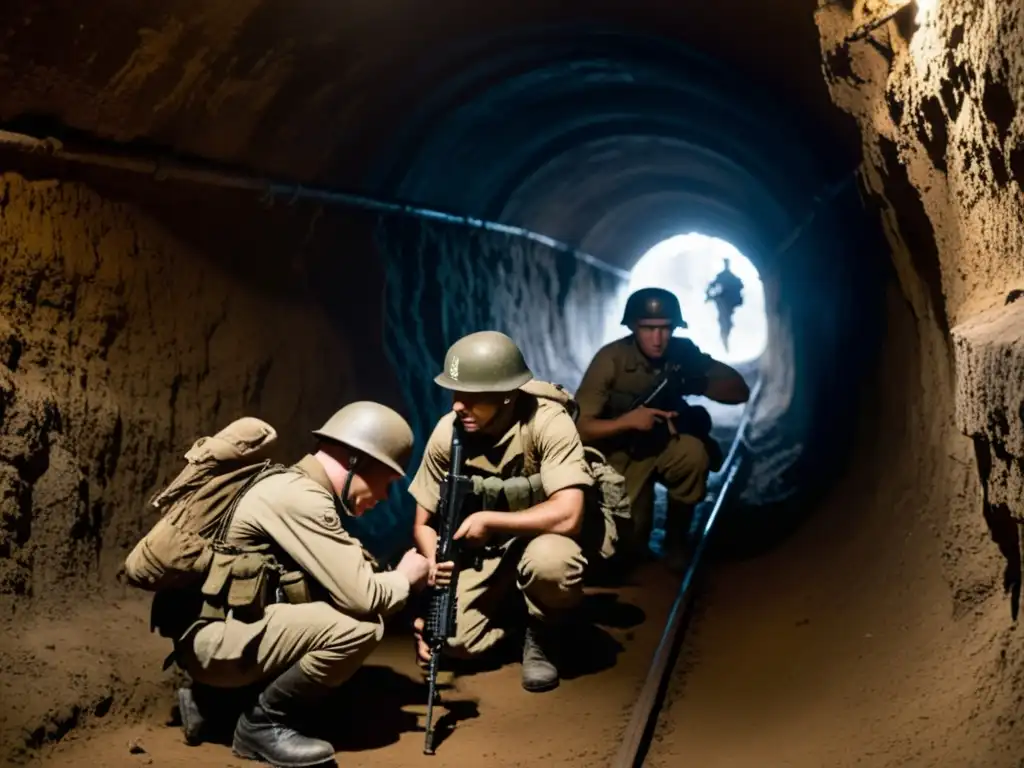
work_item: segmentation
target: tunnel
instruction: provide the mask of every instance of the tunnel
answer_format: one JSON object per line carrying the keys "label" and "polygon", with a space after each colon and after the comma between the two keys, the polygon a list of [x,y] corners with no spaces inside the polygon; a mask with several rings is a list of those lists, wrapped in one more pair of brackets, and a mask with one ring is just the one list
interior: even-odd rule
{"label": "tunnel", "polygon": [[[451,397],[434,383],[450,343],[475,330],[500,330],[515,339],[536,376],[575,391],[593,355],[616,334],[631,271],[653,245],[686,232],[727,241],[755,267],[763,288],[766,348],[740,371],[759,392],[742,435],[745,469],[717,522],[644,765],[1017,766],[1024,663],[1016,628],[1020,594],[1022,509],[1024,261],[1024,4],[1015,0],[719,0],[713,3],[581,2],[325,4],[306,0],[172,0],[157,6],[13,0],[0,9],[0,550],[2,745],[7,764],[222,765],[233,759],[225,745],[186,746],[168,718],[181,670],[161,667],[169,644],[150,631],[149,599],[122,576],[125,555],[156,521],[148,503],[180,470],[189,445],[245,414],[276,426],[281,456],[292,462],[310,450],[310,431],[344,403],[372,399],[397,409],[414,428],[413,467]],[[679,584],[663,575],[597,599],[618,609],[587,642],[609,658],[544,696],[526,697],[509,665],[466,677],[455,728],[433,760],[446,765],[609,765]],[[373,766],[419,762],[415,705],[422,700],[404,617],[349,683],[336,713],[339,758]],[[345,524],[383,567],[410,548],[413,505],[404,480],[366,517]],[[737,435],[724,421],[714,435],[726,449]]]}

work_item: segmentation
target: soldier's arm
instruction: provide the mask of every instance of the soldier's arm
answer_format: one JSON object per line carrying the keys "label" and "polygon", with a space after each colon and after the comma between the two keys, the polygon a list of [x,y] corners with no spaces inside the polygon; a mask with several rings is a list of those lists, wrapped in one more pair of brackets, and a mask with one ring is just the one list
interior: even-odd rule
{"label": "soldier's arm", "polygon": [[615,370],[613,358],[603,349],[594,357],[585,373],[575,396],[580,409],[576,422],[578,433],[584,442],[591,443],[634,429],[631,419],[625,414],[609,419],[599,417],[604,410],[614,383]]}
{"label": "soldier's arm", "polygon": [[690,339],[678,339],[678,344],[673,353],[683,370],[685,394],[702,395],[723,404],[739,404],[747,402],[750,392],[746,382],[738,371],[704,353]]}
{"label": "soldier's arm", "polygon": [[523,511],[512,513],[492,513],[488,526],[496,531],[514,534],[533,534],[554,533],[572,537],[578,535],[582,527],[584,511],[584,489],[595,483],[587,466],[581,440],[572,419],[562,410],[551,409],[548,413],[537,416],[532,428],[539,457],[541,482],[548,499]]}
{"label": "soldier's arm", "polygon": [[279,545],[304,573],[322,586],[336,606],[343,611],[357,617],[387,616],[401,609],[407,600],[410,590],[409,580],[399,571],[377,573],[359,542],[344,529],[331,495],[311,481],[297,478],[289,481],[273,504],[266,504],[256,517],[265,534]]}
{"label": "soldier's arm", "polygon": [[750,392],[749,387],[740,373],[730,366],[716,360],[712,360],[707,370],[707,385],[703,393],[708,398],[724,404],[742,404],[749,400]]}
{"label": "soldier's arm", "polygon": [[430,524],[431,517],[436,512],[439,501],[441,483],[448,471],[452,420],[446,417],[439,422],[428,441],[419,467],[409,488],[409,493],[417,502],[413,531],[413,539],[418,551],[433,563],[437,545],[437,534]]}

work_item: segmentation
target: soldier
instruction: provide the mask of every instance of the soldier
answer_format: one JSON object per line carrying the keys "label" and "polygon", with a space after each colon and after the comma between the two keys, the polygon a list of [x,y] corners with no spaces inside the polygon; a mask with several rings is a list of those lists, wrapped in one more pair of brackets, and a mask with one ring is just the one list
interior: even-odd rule
{"label": "soldier", "polygon": [[[686,328],[676,296],[662,288],[644,288],[633,293],[627,301],[622,321],[633,333],[600,349],[590,364],[575,395],[580,409],[577,425],[584,442],[603,451],[611,465],[624,476],[632,505],[633,543],[626,545],[626,556],[646,557],[653,512],[653,485],[658,480],[667,487],[669,503],[666,521],[666,563],[675,570],[684,567],[686,560],[685,548],[694,506],[704,497],[709,469],[717,469],[722,455],[710,434],[711,421],[705,409],[689,406],[682,397],[699,394],[725,404],[741,404],[749,398],[749,389],[739,372],[701,352],[691,340],[672,336],[675,327]],[[665,377],[666,385],[645,405],[640,405]]]}
{"label": "soldier", "polygon": [[723,269],[709,284],[706,291],[706,301],[713,301],[716,305],[723,348],[728,352],[728,341],[732,328],[732,320],[735,310],[743,304],[743,282],[730,270],[730,260],[726,258],[723,262]]}
{"label": "soldier", "polygon": [[[440,485],[449,467],[451,437],[456,418],[464,430],[465,472],[495,483],[539,474],[541,501],[509,513],[508,493],[489,501],[494,504],[468,516],[453,537],[470,548],[483,548],[482,569],[462,569],[457,587],[456,636],[449,643],[448,654],[457,658],[477,657],[495,646],[509,631],[508,613],[519,604],[528,614],[523,650],[522,687],[531,692],[551,690],[560,683],[554,647],[559,623],[582,601],[584,570],[588,563],[579,542],[584,523],[584,490],[594,485],[575,424],[563,406],[525,391],[536,383],[516,343],[502,333],[487,331],[464,336],[449,348],[437,384],[452,391],[453,410],[440,419],[428,441],[422,462],[409,490],[417,504],[414,537],[420,552],[431,562],[433,583],[448,584],[453,563],[436,563],[437,534],[430,524],[438,506]],[[429,661],[429,650],[422,637],[423,619],[415,620],[418,653],[421,664]]]}
{"label": "soldier", "polygon": [[[308,592],[294,602],[267,605],[260,619],[246,623],[229,614],[220,620],[198,620],[175,645],[177,662],[198,684],[221,690],[257,684],[263,691],[242,713],[234,730],[233,749],[240,757],[265,760],[275,766],[309,766],[333,759],[333,745],[301,734],[296,719],[299,709],[328,695],[356,671],[383,637],[383,618],[402,608],[411,590],[425,585],[430,570],[427,560],[411,549],[392,572],[378,572],[359,541],[345,530],[344,518],[361,516],[385,496],[391,481],[404,476],[413,441],[412,429],[397,412],[374,402],[357,402],[340,409],[316,432],[316,452],[281,472],[262,478],[241,496],[225,534],[225,542],[243,548],[261,547],[301,580],[290,582],[289,597]],[[203,722],[195,697],[187,695],[180,699],[187,740]]]}

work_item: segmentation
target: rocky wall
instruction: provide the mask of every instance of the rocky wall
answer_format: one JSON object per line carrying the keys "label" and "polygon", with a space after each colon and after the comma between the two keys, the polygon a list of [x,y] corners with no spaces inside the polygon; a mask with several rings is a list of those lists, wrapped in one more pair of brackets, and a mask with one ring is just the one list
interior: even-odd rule
{"label": "rocky wall", "polygon": [[[273,250],[232,253],[225,242],[219,251],[202,248],[204,221],[179,222],[173,229],[147,211],[143,193],[136,191],[137,203],[112,200],[79,183],[28,179],[10,172],[0,177],[0,593],[5,604],[22,606],[59,596],[74,600],[93,593],[109,595],[125,552],[154,520],[143,509],[148,497],[181,466],[181,457],[192,441],[244,413],[264,417],[280,429],[282,456],[294,456],[307,448],[305,432],[353,394],[349,344]],[[221,221],[227,230],[260,212],[256,208],[236,222]],[[278,275],[275,281],[250,279],[269,269]],[[240,279],[235,261],[247,266],[249,277]]]}
{"label": "rocky wall", "polygon": [[[912,3],[866,39],[843,43],[855,31],[893,8],[871,0],[854,3],[851,10],[822,2],[817,17],[821,33],[824,69],[834,101],[856,119],[863,136],[865,186],[882,212],[901,288],[919,322],[923,345],[922,402],[933,413],[931,442],[944,448],[938,462],[963,455],[968,442],[958,435],[954,413],[976,413],[979,400],[995,405],[991,387],[981,387],[965,354],[954,361],[950,329],[1006,304],[1007,293],[1024,282],[1022,205],[1024,113],[1021,106],[1024,89],[1024,3],[990,1],[973,3],[951,0]],[[981,500],[952,512],[946,530],[948,546],[956,552],[961,531],[974,528]],[[957,594],[976,594],[979,587],[961,584],[964,574],[973,570],[967,561],[950,556],[947,571]],[[960,432],[981,437],[976,419],[960,417]]]}
{"label": "rocky wall", "polygon": [[1014,450],[1019,450],[1020,407],[1018,345],[1020,310],[1006,299],[1024,278],[1024,246],[1022,136],[1024,129],[1024,4],[1018,0],[916,0],[866,37],[849,42],[850,34],[893,10],[895,4],[859,0],[844,4],[820,2],[817,15],[826,77],[835,103],[855,118],[863,138],[862,178],[868,194],[880,211],[901,291],[917,322],[915,366],[919,369],[919,390],[909,406],[927,416],[904,448],[932,466],[933,480],[895,513],[921,515],[939,538],[942,571],[950,590],[947,609],[968,648],[956,673],[972,682],[950,731],[970,727],[980,765],[1016,765],[1018,750],[1013,724],[1020,717],[1019,682],[1024,674],[1024,660],[1012,632],[1020,593],[1020,550],[1008,503],[1016,491]]}

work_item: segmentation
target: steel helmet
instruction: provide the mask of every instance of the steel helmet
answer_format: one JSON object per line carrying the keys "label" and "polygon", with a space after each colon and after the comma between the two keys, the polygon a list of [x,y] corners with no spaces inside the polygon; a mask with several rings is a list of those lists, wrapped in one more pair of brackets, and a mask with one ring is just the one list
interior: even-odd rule
{"label": "steel helmet", "polygon": [[462,392],[510,392],[517,389],[534,377],[528,366],[521,351],[513,340],[505,334],[495,331],[483,331],[466,335],[452,344],[445,355],[443,371],[433,380],[440,386],[450,390]]}
{"label": "steel helmet", "polygon": [[314,435],[321,439],[349,446],[386,465],[404,477],[406,465],[412,452],[414,438],[412,429],[406,420],[393,409],[373,401],[361,401],[348,404],[333,414],[320,429],[312,431]]}

